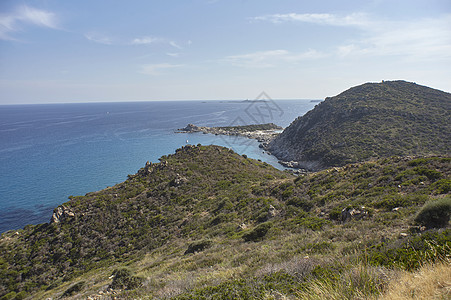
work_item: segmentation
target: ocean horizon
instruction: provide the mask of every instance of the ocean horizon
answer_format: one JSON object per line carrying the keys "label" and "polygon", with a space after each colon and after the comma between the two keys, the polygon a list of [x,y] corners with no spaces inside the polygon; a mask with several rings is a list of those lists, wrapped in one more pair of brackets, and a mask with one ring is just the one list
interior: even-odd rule
{"label": "ocean horizon", "polygon": [[169,101],[49,104],[0,105],[0,203],[0,233],[9,230],[22,228],[26,225],[48,222],[55,207],[67,201],[69,196],[83,195],[89,192],[97,191],[124,181],[128,174],[134,174],[148,161],[156,163],[161,156],[174,153],[176,149],[188,144],[217,145],[228,147],[240,154],[245,154],[249,157],[262,160],[278,168],[283,169],[275,157],[264,152],[257,141],[235,136],[216,136],[211,134],[193,133],[174,133],[177,129],[182,128],[191,123],[201,126],[234,126],[272,122],[285,128],[297,117],[312,109],[318,103],[308,100],[243,101]]}

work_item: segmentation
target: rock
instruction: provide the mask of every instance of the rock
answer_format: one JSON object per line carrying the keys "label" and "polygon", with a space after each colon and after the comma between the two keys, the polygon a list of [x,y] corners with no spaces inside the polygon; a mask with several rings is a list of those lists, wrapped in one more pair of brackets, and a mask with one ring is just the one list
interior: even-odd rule
{"label": "rock", "polygon": [[243,224],[238,225],[236,230],[239,232],[240,231],[246,230],[248,228],[246,224],[245,223],[241,223]]}
{"label": "rock", "polygon": [[59,223],[69,218],[75,217],[75,213],[69,208],[63,205],[61,205],[54,209],[53,214],[51,218],[50,223]]}
{"label": "rock", "polygon": [[188,182],[188,179],[184,177],[179,174],[176,174],[176,177],[170,182],[170,186],[178,187],[187,182]]}
{"label": "rock", "polygon": [[185,127],[186,128],[178,129],[179,131],[192,132],[199,132],[201,131],[201,127],[197,126],[193,124],[189,124]]}
{"label": "rock", "polygon": [[354,219],[358,220],[368,216],[368,211],[365,210],[365,207],[362,206],[360,209],[348,208],[344,208],[341,213],[341,221],[344,223],[352,219]]}
{"label": "rock", "polygon": [[268,214],[268,218],[273,218],[277,216],[278,214],[278,212],[273,205],[270,205],[269,208]]}

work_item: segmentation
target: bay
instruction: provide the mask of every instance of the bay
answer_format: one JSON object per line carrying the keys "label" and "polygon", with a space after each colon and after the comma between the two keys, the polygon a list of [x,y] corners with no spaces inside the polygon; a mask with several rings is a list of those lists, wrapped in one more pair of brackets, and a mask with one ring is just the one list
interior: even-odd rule
{"label": "bay", "polygon": [[176,149],[186,144],[219,145],[231,148],[238,153],[267,162],[282,170],[276,158],[263,152],[258,146],[257,141],[240,137],[220,136],[205,134],[173,133],[176,129],[184,127],[189,123],[204,126],[230,126],[272,122],[285,128],[296,118],[314,107],[316,103],[306,100],[280,100],[266,102],[240,101],[168,101],[104,103],[54,104],[30,105],[12,105],[0,106],[0,233],[12,229],[22,228],[26,225],[48,222],[55,207],[66,202],[69,195],[81,195],[111,186],[125,180],[128,174],[133,174],[148,161],[155,162],[163,155],[174,153]]}

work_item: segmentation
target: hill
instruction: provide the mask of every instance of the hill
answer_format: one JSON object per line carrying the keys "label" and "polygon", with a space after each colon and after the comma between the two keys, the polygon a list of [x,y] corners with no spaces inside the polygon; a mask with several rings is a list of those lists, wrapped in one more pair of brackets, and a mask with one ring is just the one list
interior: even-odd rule
{"label": "hill", "polygon": [[415,271],[425,262],[446,261],[451,251],[451,231],[448,226],[451,203],[450,157],[404,158],[396,157],[331,169],[296,177],[220,146],[184,146],[173,154],[160,158],[160,163],[148,164],[122,183],[104,190],[76,197],[56,208],[49,224],[30,225],[21,230],[3,233],[0,240],[0,299],[94,298],[197,299],[293,299],[305,294],[315,294],[310,289],[328,284],[341,289],[342,296],[376,295],[385,291],[402,270]]}
{"label": "hill", "polygon": [[267,146],[267,149],[280,159],[286,161],[297,161],[301,167],[312,170],[318,170],[333,166],[342,166],[349,163],[396,155],[400,156],[417,155],[449,155],[451,140],[451,120],[450,116],[451,108],[451,94],[413,83],[402,81],[388,81],[380,83],[368,83],[354,87],[334,97],[327,98],[313,109],[303,116],[298,118]]}

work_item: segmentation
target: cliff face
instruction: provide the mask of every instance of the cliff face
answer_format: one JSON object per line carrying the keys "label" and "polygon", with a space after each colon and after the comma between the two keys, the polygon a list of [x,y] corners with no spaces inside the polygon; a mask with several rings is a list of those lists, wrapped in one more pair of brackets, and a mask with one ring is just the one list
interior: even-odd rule
{"label": "cliff face", "polygon": [[451,94],[416,84],[403,81],[394,81],[378,83],[367,83],[350,89],[334,97],[328,98],[303,116],[299,117],[266,147],[278,158],[287,161],[297,161],[301,167],[313,170],[317,170],[332,166],[341,166],[348,163],[362,161],[378,157],[386,157],[394,155],[418,155],[449,154],[450,136],[451,128],[450,124]]}

